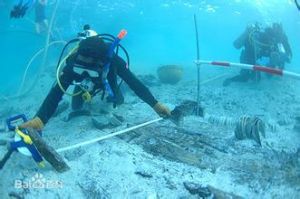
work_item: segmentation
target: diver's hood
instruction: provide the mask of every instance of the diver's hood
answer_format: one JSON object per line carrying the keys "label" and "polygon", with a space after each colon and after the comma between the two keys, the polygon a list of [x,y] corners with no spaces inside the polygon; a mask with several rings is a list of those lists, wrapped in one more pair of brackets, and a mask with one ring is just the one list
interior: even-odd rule
{"label": "diver's hood", "polygon": [[103,61],[107,58],[108,46],[100,37],[96,36],[91,36],[93,37],[89,37],[81,41],[79,45],[78,52],[81,55],[87,57],[91,57],[97,59],[103,60]]}

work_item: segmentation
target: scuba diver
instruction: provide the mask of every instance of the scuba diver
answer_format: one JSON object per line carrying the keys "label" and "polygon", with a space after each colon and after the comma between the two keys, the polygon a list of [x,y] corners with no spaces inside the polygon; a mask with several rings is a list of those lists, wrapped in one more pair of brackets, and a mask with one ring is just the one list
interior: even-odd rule
{"label": "scuba diver", "polygon": [[32,128],[37,130],[41,130],[55,112],[64,94],[68,94],[66,91],[71,84],[75,86],[72,94],[72,110],[80,110],[85,102],[92,100],[92,97],[102,91],[102,100],[106,94],[107,96],[107,103],[113,103],[114,107],[123,103],[124,99],[117,81],[118,76],[127,83],[129,87],[133,90],[136,95],[154,109],[157,114],[162,117],[169,117],[171,114],[170,110],[156,99],[145,85],[127,68],[127,63],[113,50],[121,46],[118,43],[126,32],[122,31],[114,40],[110,39],[108,43],[102,35],[91,36],[83,39],[77,39],[79,42],[78,48],[73,49],[69,55],[65,57],[66,63],[60,73],[60,69],[64,62],[64,61],[59,62],[57,72],[57,81],[50,91],[33,119],[21,125],[20,128]]}
{"label": "scuba diver", "polygon": [[39,34],[39,33],[47,31],[48,27],[48,21],[46,17],[46,11],[45,13],[47,2],[47,0],[19,0],[18,4],[16,4],[13,8],[10,13],[10,17],[13,18],[23,18],[26,14],[27,11],[34,7],[35,9],[35,28],[37,33]]}
{"label": "scuba diver", "polygon": [[35,2],[34,0],[30,0],[23,2],[23,0],[20,0],[17,5],[14,6],[10,13],[10,18],[23,18],[25,15],[28,9],[32,7],[32,6]]}
{"label": "scuba diver", "polygon": [[[240,58],[240,63],[248,64],[252,65],[256,65],[258,61],[262,58],[268,58],[267,66],[272,68],[277,67],[280,69],[284,69],[285,62],[290,62],[292,57],[292,52],[286,35],[283,30],[282,25],[278,23],[273,23],[271,27],[266,27],[263,31],[257,23],[254,25],[248,26],[242,35],[237,38],[234,42],[234,48],[239,49],[244,48],[241,53]],[[233,82],[248,82],[249,80],[260,81],[261,77],[260,72],[250,70],[246,69],[241,69],[240,74],[234,77],[226,79],[223,83],[223,86],[227,86]]]}
{"label": "scuba diver", "polygon": [[[260,56],[256,48],[255,43],[252,38],[258,39],[260,36],[261,32],[260,27],[258,23],[254,25],[252,24],[246,27],[245,31],[235,40],[233,44],[236,49],[242,49],[240,56],[240,63],[249,64],[250,64],[254,65]],[[251,79],[254,80],[258,81],[260,78],[260,74],[257,72],[251,70],[245,69],[241,69],[240,74],[231,78],[226,79],[223,83],[223,86],[227,86],[231,84],[229,83],[236,82],[246,82]]]}
{"label": "scuba diver", "polygon": [[38,34],[42,32],[46,32],[48,29],[48,21],[46,17],[46,12],[47,0],[37,0],[35,7],[35,23],[36,31]]}

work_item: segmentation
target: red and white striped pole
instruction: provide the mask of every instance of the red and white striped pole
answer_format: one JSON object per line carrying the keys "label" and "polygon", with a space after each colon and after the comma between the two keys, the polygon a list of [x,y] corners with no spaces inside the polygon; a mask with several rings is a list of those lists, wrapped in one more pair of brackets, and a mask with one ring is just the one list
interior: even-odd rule
{"label": "red and white striped pole", "polygon": [[238,63],[234,63],[222,61],[214,61],[200,60],[196,60],[195,63],[200,64],[204,64],[217,66],[230,67],[235,67],[243,69],[248,69],[250,70],[263,72],[274,75],[281,76],[287,76],[296,79],[300,80],[300,74],[292,72],[274,68],[266,67],[267,66],[254,65]]}

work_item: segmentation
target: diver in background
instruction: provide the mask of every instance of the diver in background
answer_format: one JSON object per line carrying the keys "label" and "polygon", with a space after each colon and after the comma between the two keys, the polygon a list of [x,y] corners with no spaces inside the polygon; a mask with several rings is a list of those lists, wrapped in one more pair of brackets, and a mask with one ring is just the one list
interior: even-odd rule
{"label": "diver in background", "polygon": [[23,18],[26,14],[27,11],[34,7],[35,9],[35,28],[37,33],[39,34],[42,32],[46,32],[48,29],[48,20],[47,20],[45,11],[47,3],[47,0],[19,0],[18,2],[13,8],[10,13],[10,17],[13,18]]}
{"label": "diver in background", "polygon": [[28,0],[24,2],[23,0],[20,0],[17,5],[14,5],[14,6],[10,13],[10,18],[23,18],[25,15],[28,9],[30,8],[34,5],[35,1],[33,0]]}
{"label": "diver in background", "polygon": [[39,35],[42,32],[46,32],[48,29],[48,21],[46,17],[46,11],[45,13],[47,2],[47,0],[37,0],[37,1],[35,5],[35,23],[36,31]]}
{"label": "diver in background", "polygon": [[[239,49],[244,48],[241,53],[240,58],[240,63],[243,63],[253,65],[257,64],[257,61],[263,57],[267,57],[269,61],[267,64],[268,67],[283,69],[286,62],[290,63],[292,56],[292,51],[290,46],[286,35],[283,30],[282,25],[278,23],[273,23],[272,26],[264,28],[263,32],[257,23],[255,26],[248,26],[243,34],[234,41],[234,48]],[[240,74],[234,77],[226,79],[223,83],[223,86],[227,86],[233,82],[246,82],[250,80],[260,81],[261,76],[260,72],[250,70],[246,69],[241,69]]]}
{"label": "diver in background", "polygon": [[[233,44],[236,49],[242,49],[240,56],[240,63],[249,64],[253,65],[257,63],[256,62],[260,57],[256,48],[255,43],[256,42],[253,42],[252,38],[259,39],[261,32],[259,25],[256,23],[255,25],[251,25],[247,26],[244,32],[235,40]],[[236,82],[246,82],[251,79],[256,81],[260,79],[260,74],[257,72],[251,70],[245,69],[241,69],[240,74],[231,78],[226,79],[223,83],[223,86],[227,86],[231,84],[229,83]]]}
{"label": "diver in background", "polygon": [[[130,70],[126,68],[126,62],[114,52],[112,57],[108,57],[108,52],[110,48],[109,43],[106,43],[103,39],[98,36],[92,36],[81,40],[78,49],[67,58],[66,64],[59,78],[62,85],[58,83],[51,89],[34,118],[20,126],[20,128],[32,128],[37,130],[41,130],[55,112],[59,103],[60,102],[65,91],[71,84],[75,85],[74,92],[75,93],[86,90],[93,96],[100,91],[105,91],[106,81],[111,88],[111,90],[114,94],[113,100],[107,98],[107,103],[112,102],[117,105],[123,104],[124,98],[117,83],[117,76],[124,80],[137,96],[153,108],[156,113],[162,117],[168,117],[172,114],[169,109],[161,103],[157,101],[146,86],[139,80],[136,77]],[[72,98],[72,107],[74,111],[82,108],[84,101],[84,93]],[[105,66],[109,61],[111,64],[108,73],[105,72]],[[105,79],[103,80],[103,74]]]}
{"label": "diver in background", "polygon": [[263,56],[269,57],[269,61],[268,66],[273,68],[277,67],[280,69],[284,69],[285,63],[290,63],[290,62],[292,58],[292,51],[287,37],[280,23],[273,23],[271,27],[266,27],[262,35],[263,40],[269,45],[269,47],[265,49],[261,48]]}

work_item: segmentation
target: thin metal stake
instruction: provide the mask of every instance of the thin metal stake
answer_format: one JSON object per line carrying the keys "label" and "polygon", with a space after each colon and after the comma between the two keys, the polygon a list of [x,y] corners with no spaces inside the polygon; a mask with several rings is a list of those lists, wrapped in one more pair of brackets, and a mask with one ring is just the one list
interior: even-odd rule
{"label": "thin metal stake", "polygon": [[199,62],[200,58],[199,45],[198,30],[197,19],[196,14],[194,14],[195,31],[196,37],[196,51],[197,59],[195,63],[197,67],[197,115],[199,115],[200,103],[200,66],[201,64]]}

